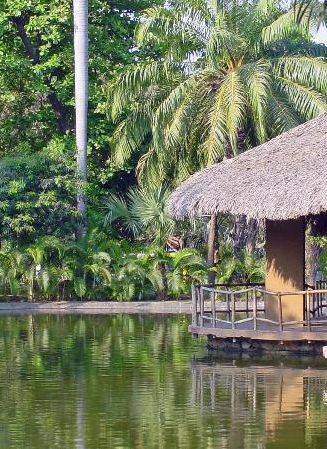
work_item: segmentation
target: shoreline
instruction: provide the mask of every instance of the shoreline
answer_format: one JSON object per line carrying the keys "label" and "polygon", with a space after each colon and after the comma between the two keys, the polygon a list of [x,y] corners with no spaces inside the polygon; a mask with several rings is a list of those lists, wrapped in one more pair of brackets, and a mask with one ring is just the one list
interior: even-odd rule
{"label": "shoreline", "polygon": [[191,314],[191,300],[176,301],[156,301],[122,302],[80,301],[40,302],[0,302],[0,314],[28,314],[32,313],[55,314],[116,314],[121,313],[134,314],[138,313],[151,314]]}
{"label": "shoreline", "polygon": [[[26,302],[22,301],[0,302],[0,315],[9,314],[88,314],[93,315],[118,314],[122,313],[131,314],[159,314],[164,315],[177,314],[192,315],[192,300],[170,300],[168,301],[141,301],[123,302],[109,301],[105,302],[97,301],[69,301],[47,302]],[[226,302],[222,302],[217,306],[217,310],[225,310],[226,306]],[[209,306],[209,301],[204,303]],[[244,306],[242,302],[238,305]],[[257,305],[261,306],[264,304],[260,303]]]}

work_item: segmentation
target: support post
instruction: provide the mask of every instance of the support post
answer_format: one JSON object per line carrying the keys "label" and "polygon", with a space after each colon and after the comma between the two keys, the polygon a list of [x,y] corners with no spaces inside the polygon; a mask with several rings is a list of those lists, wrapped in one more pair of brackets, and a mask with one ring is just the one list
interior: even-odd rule
{"label": "support post", "polygon": [[227,290],[226,297],[226,303],[227,307],[228,319],[231,320],[231,307],[230,298],[230,294]]}
{"label": "support post", "polygon": [[[267,291],[284,292],[295,292],[304,290],[305,272],[305,221],[302,216],[301,218],[293,220],[274,221],[266,220],[266,252],[267,264],[266,287]],[[304,321],[304,299],[303,295],[295,295],[282,295],[282,303],[283,319],[286,321]],[[266,317],[274,321],[278,321],[279,313],[279,302],[278,295],[271,295],[265,305],[266,311]]]}
{"label": "support post", "polygon": [[192,325],[196,326],[197,324],[197,297],[196,286],[193,284],[192,283],[191,289],[192,307]]}
{"label": "support post", "polygon": [[254,287],[253,292],[253,322],[254,330],[257,330],[257,302],[256,287]]}
{"label": "support post", "polygon": [[248,319],[249,316],[249,291],[247,291],[246,294],[246,315]]}
{"label": "support post", "polygon": [[231,295],[232,309],[232,316],[231,320],[232,324],[232,329],[235,329],[235,295],[232,291]]}
{"label": "support post", "polygon": [[[215,263],[215,256],[217,240],[217,216],[214,212],[211,216],[209,224],[208,241],[208,260],[207,260],[209,268],[213,268]],[[212,285],[214,285],[215,281],[215,274],[213,271],[209,271],[208,278],[208,283]]]}
{"label": "support post", "polygon": [[200,321],[199,323],[201,327],[203,327],[204,319],[203,321],[204,311],[204,295],[203,290],[200,285],[199,289],[200,293]]}
{"label": "support post", "polygon": [[216,327],[216,316],[215,299],[215,295],[216,295],[214,291],[212,291],[211,294],[211,307],[212,319],[213,327]]}
{"label": "support post", "polygon": [[282,305],[282,296],[279,292],[278,297],[278,303],[279,321],[279,329],[282,333],[283,329],[283,322]]}
{"label": "support post", "polygon": [[311,324],[310,307],[310,294],[308,290],[307,290],[305,295],[306,297],[306,318],[307,328],[310,333],[311,330]]}

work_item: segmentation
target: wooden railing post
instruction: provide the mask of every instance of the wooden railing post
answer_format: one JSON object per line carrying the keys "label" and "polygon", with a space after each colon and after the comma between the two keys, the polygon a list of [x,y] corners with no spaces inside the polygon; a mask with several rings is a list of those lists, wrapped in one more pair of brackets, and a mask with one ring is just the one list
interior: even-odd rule
{"label": "wooden railing post", "polygon": [[199,324],[202,328],[203,327],[204,319],[203,321],[204,311],[204,296],[203,289],[200,285],[199,289],[200,291],[200,319]]}
{"label": "wooden railing post", "polygon": [[306,290],[305,297],[306,295],[306,317],[307,327],[308,331],[311,331],[311,324],[310,307],[310,295],[309,290]]}
{"label": "wooden railing post", "polygon": [[235,296],[233,291],[230,295],[231,295],[232,311],[231,321],[232,323],[232,329],[235,329]]}
{"label": "wooden railing post", "polygon": [[196,292],[197,287],[193,284],[192,283],[191,290],[191,297],[192,301],[191,305],[192,309],[192,325],[195,326],[197,325],[197,290]]}
{"label": "wooden railing post", "polygon": [[249,293],[247,290],[246,295],[246,315],[248,319],[249,316]]}
{"label": "wooden railing post", "polygon": [[257,330],[257,302],[256,287],[254,287],[253,290],[253,329],[256,330]]}
{"label": "wooden railing post", "polygon": [[212,291],[211,294],[211,307],[212,319],[213,327],[216,327],[216,317],[215,300],[215,291]]}
{"label": "wooden railing post", "polygon": [[228,290],[226,293],[226,303],[227,307],[228,319],[231,320],[231,313],[230,298],[230,294]]}
{"label": "wooden railing post", "polygon": [[278,294],[278,305],[279,323],[279,330],[282,331],[283,331],[283,324],[282,307],[282,296],[279,292]]}

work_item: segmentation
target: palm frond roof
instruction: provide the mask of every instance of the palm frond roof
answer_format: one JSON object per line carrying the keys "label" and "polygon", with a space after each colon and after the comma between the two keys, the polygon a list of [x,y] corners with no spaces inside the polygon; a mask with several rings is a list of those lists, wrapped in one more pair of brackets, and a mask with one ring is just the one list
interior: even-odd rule
{"label": "palm frond roof", "polygon": [[327,113],[323,113],[316,118],[296,127],[265,143],[241,154],[232,159],[228,159],[197,172],[179,186],[173,193],[169,202],[169,209],[172,216],[178,219],[196,216],[207,215],[217,212],[230,213],[236,215],[244,214],[250,217],[260,219],[264,218],[275,220],[293,219],[301,216],[314,215],[327,211]]}

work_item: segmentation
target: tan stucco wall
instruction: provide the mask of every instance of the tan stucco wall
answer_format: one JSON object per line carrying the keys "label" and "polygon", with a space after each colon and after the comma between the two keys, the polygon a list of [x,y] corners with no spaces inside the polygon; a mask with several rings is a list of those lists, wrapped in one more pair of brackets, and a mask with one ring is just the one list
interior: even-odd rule
{"label": "tan stucco wall", "polygon": [[[305,277],[305,222],[303,218],[295,220],[275,221],[266,220],[266,254],[267,262],[266,289],[271,291],[282,292],[286,292],[299,291],[304,289]],[[303,306],[304,302],[303,296],[290,296],[282,297],[283,320],[302,320],[304,316]],[[278,298],[269,296],[266,302],[266,314],[268,318],[278,321]]]}

